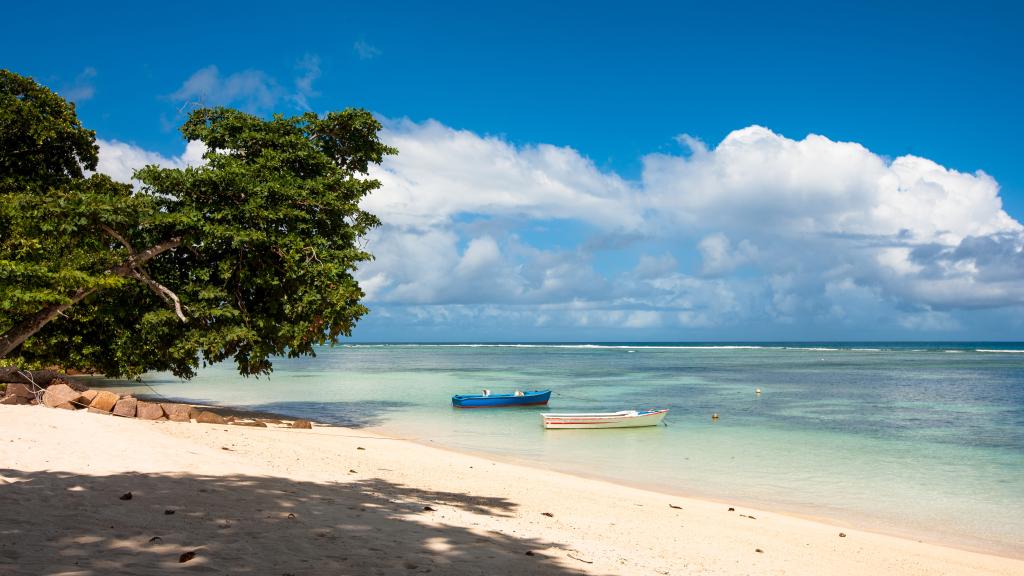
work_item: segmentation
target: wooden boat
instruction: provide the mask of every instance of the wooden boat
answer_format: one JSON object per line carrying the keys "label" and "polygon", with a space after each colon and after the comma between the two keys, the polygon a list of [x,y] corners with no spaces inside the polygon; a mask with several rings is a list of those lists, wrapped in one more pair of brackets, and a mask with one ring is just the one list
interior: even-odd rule
{"label": "wooden boat", "polygon": [[515,394],[486,394],[456,395],[452,397],[452,405],[459,408],[473,408],[547,405],[551,394],[551,390],[536,390],[534,391],[527,391]]}
{"label": "wooden boat", "polygon": [[610,413],[546,413],[541,415],[544,428],[549,429],[573,429],[625,428],[655,426],[661,423],[669,409],[640,411],[633,410]]}

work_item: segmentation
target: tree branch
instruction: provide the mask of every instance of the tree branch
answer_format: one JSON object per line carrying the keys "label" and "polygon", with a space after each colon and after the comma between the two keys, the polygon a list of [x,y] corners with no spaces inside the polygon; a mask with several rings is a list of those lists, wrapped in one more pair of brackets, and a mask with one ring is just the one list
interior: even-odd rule
{"label": "tree branch", "polygon": [[[25,341],[51,321],[59,316],[66,310],[96,291],[96,287],[77,289],[69,298],[68,302],[46,306],[33,315],[12,327],[0,335],[0,358],[4,358]],[[151,259],[167,251],[180,246],[182,238],[173,238],[153,246],[142,252],[132,255],[123,263],[110,269],[108,273],[124,277],[135,277],[137,267]],[[178,308],[181,302],[177,302],[176,311],[182,316]],[[176,294],[173,299],[177,301]]]}
{"label": "tree branch", "polygon": [[130,254],[134,256],[136,253],[134,249],[123,236],[108,226],[104,224],[100,224],[101,229],[107,234],[119,242],[128,249]]}
{"label": "tree branch", "polygon": [[132,270],[133,276],[144,283],[155,293],[162,298],[165,302],[172,303],[178,318],[183,322],[187,322],[187,319],[183,313],[182,306],[179,297],[172,291],[166,287],[152,279],[140,266]]}

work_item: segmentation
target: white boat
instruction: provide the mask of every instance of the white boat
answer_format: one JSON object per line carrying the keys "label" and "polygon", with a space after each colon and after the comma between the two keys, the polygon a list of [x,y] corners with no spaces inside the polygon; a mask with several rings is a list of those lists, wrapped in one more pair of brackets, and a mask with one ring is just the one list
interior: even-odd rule
{"label": "white boat", "polygon": [[544,429],[570,429],[627,428],[653,426],[660,424],[667,413],[669,409],[639,411],[633,410],[608,413],[541,413]]}

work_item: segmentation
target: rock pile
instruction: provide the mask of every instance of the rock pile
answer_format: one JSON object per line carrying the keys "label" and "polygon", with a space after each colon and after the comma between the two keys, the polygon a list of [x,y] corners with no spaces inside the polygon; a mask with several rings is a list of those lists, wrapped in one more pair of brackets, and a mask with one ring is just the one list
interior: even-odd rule
{"label": "rock pile", "polygon": [[262,418],[225,416],[209,409],[195,407],[187,404],[151,402],[135,398],[130,395],[120,395],[104,390],[92,390],[81,383],[55,377],[47,380],[45,384],[16,382],[0,383],[0,405],[33,405],[42,404],[48,407],[72,410],[86,409],[88,412],[157,421],[191,422],[256,427],[282,427],[306,429],[313,428],[308,420],[286,421],[274,418]]}

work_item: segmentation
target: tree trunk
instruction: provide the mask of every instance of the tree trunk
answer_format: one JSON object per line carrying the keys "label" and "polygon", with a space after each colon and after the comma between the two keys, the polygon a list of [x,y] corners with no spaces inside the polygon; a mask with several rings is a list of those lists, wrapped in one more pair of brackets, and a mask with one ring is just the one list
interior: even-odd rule
{"label": "tree trunk", "polygon": [[[10,329],[0,336],[0,359],[4,358],[17,348],[26,340],[69,308],[97,290],[96,288],[81,288],[74,293],[66,303],[50,305]],[[133,272],[138,266],[164,252],[180,245],[181,239],[175,238],[156,245],[140,253],[132,255],[123,263],[109,270],[108,273],[123,277],[135,277]]]}
{"label": "tree trunk", "polygon": [[0,370],[0,383],[20,383],[29,385],[34,384],[44,388],[50,384],[55,379],[62,378],[66,376],[60,372],[53,370],[21,370],[16,367],[2,367]]}

